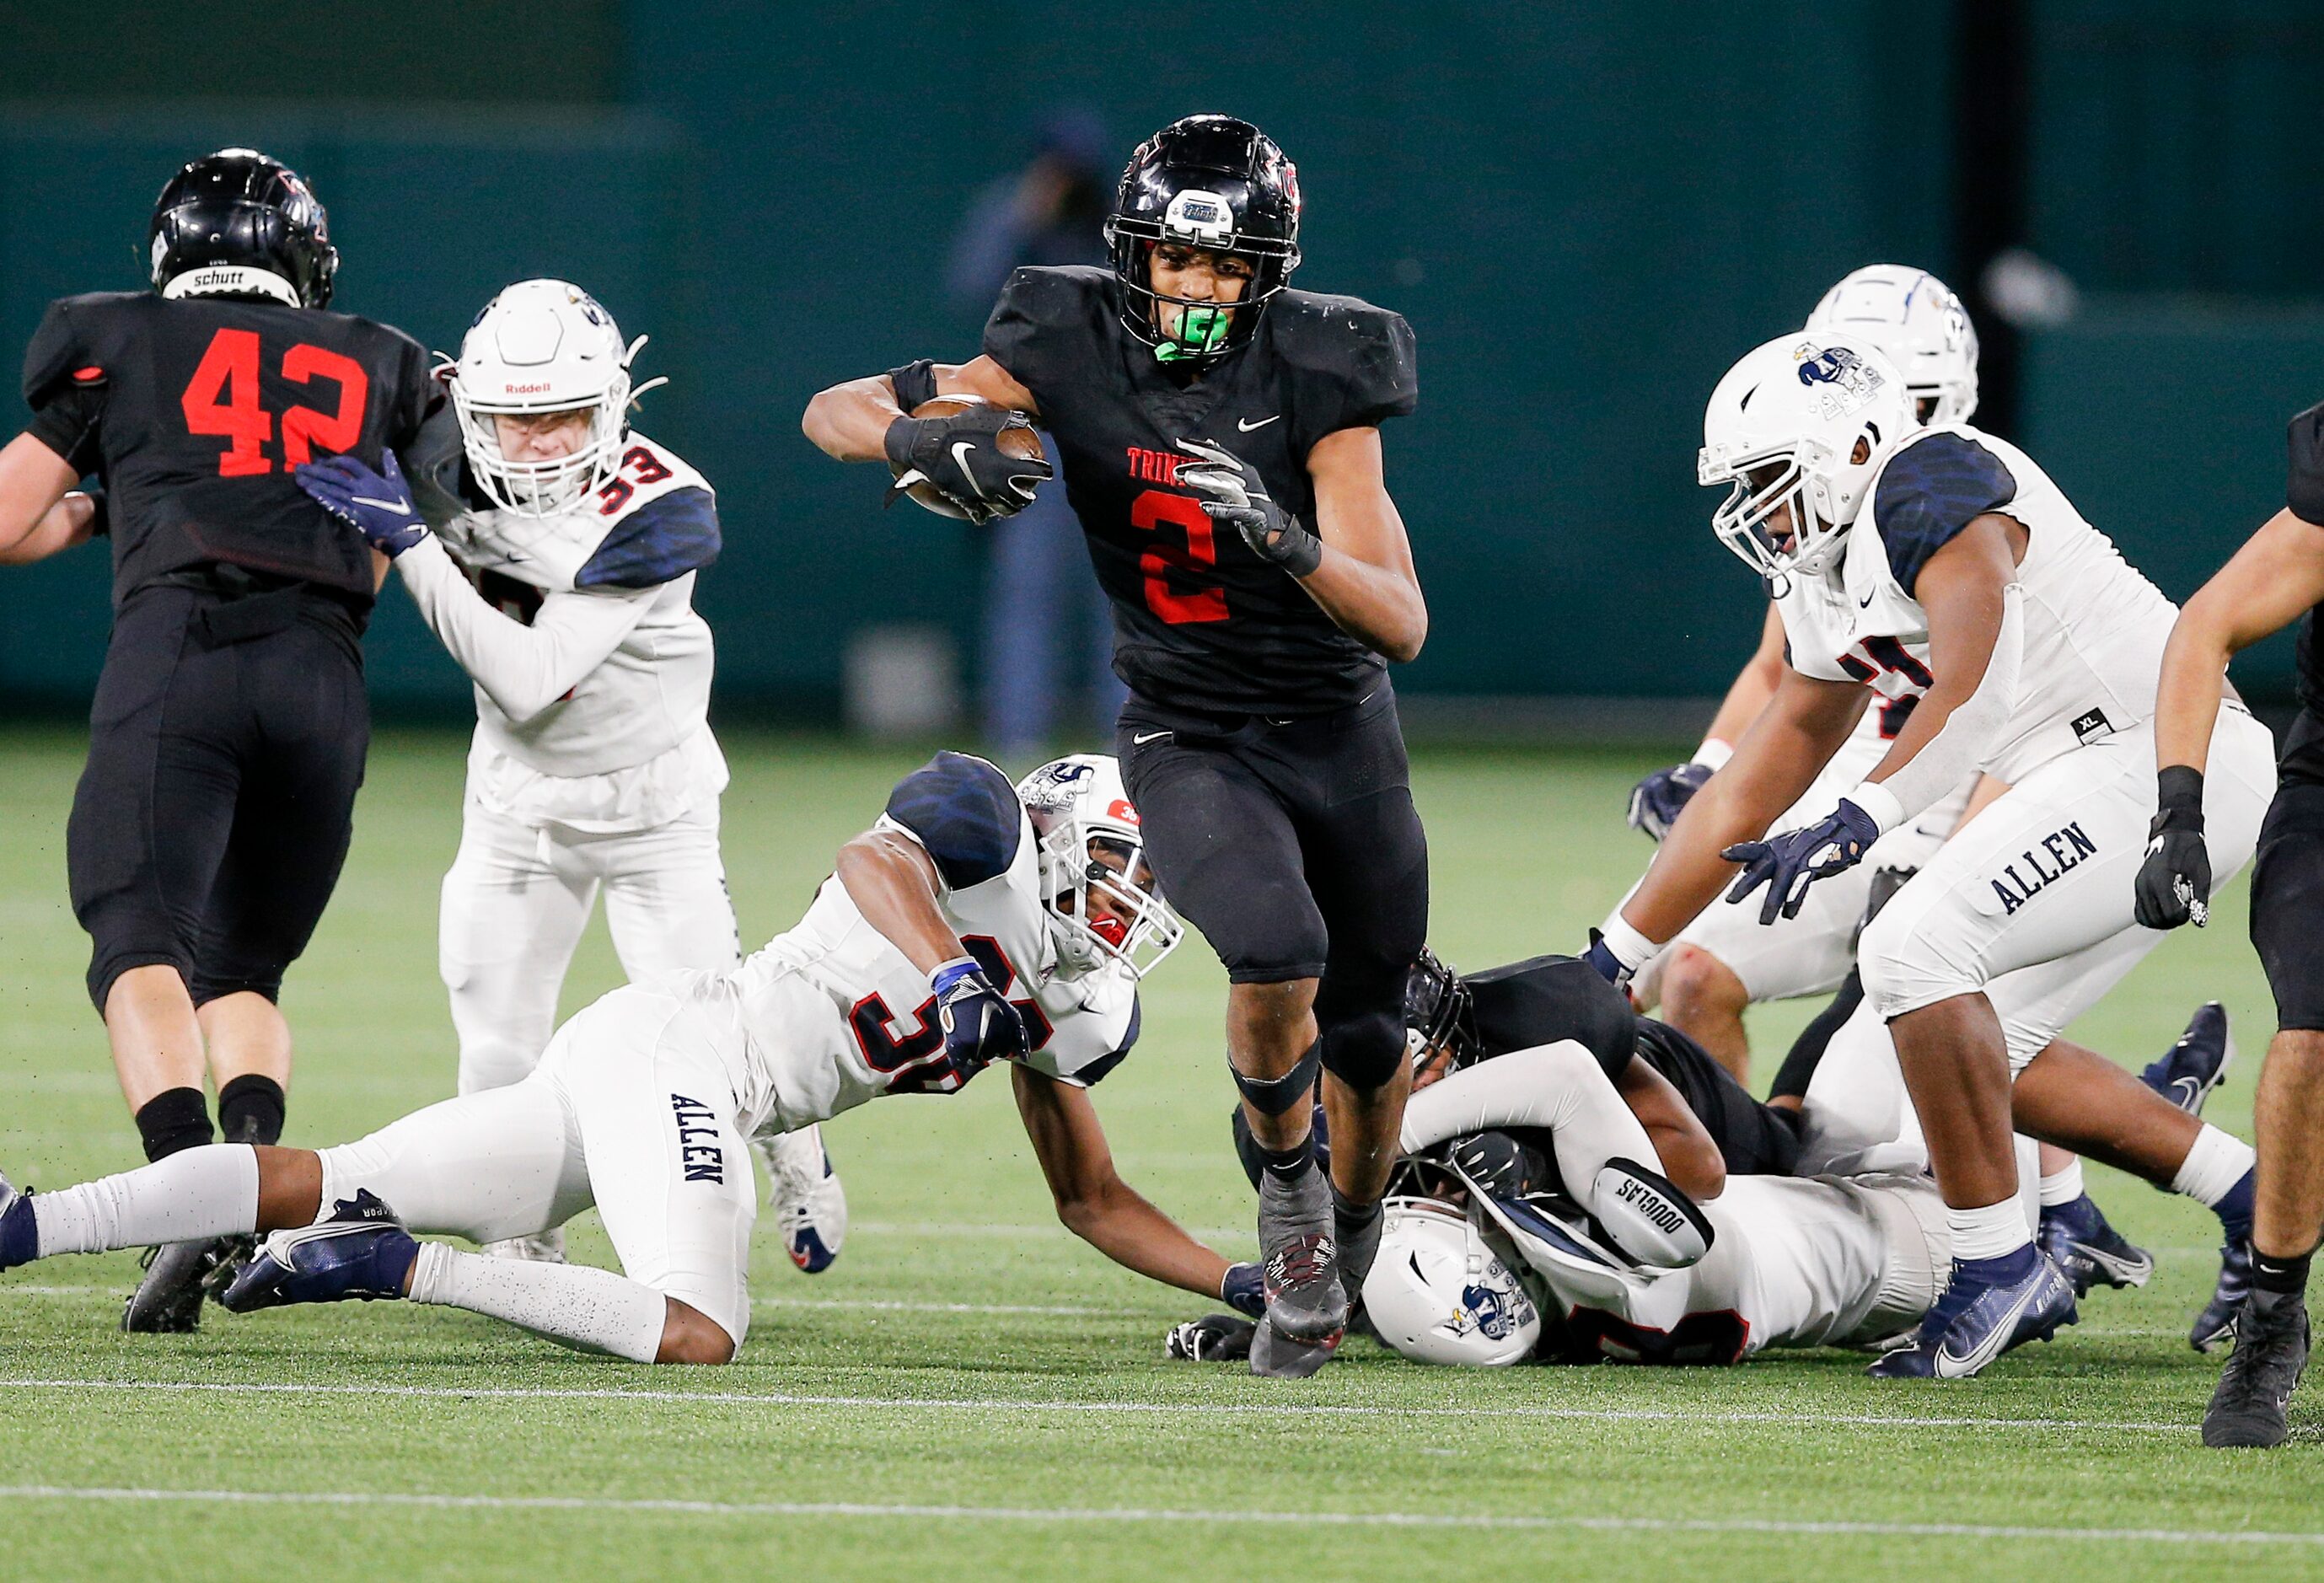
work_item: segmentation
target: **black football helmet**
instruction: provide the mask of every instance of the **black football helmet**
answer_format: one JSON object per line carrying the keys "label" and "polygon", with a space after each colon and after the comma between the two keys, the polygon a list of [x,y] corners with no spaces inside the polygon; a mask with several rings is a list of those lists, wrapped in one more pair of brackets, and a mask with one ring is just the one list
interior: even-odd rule
{"label": "black football helmet", "polygon": [[[231,147],[188,163],[161,189],[148,226],[148,258],[152,286],[169,295],[272,293],[263,282],[253,283],[245,272],[261,271],[287,283],[300,306],[318,309],[329,303],[338,255],[328,236],[327,215],[303,179],[283,163],[254,150]],[[208,280],[180,281],[206,269],[214,272]]]}
{"label": "black football helmet", "polygon": [[[1218,114],[1181,118],[1138,148],[1123,172],[1104,232],[1122,294],[1122,322],[1166,363],[1204,363],[1223,355],[1250,340],[1268,299],[1284,287],[1301,258],[1297,240],[1301,202],[1296,168],[1275,143],[1249,122]],[[1216,303],[1161,297],[1151,286],[1148,260],[1163,240],[1248,258],[1255,273],[1246,294],[1225,314]],[[1180,307],[1181,331],[1171,337],[1162,334],[1158,309],[1166,300]]]}
{"label": "black football helmet", "polygon": [[1452,1067],[1471,1065],[1479,1058],[1479,1045],[1473,1025],[1473,991],[1456,971],[1425,946],[1408,972],[1403,1011],[1408,1034],[1417,1039],[1417,1053],[1448,1045]]}

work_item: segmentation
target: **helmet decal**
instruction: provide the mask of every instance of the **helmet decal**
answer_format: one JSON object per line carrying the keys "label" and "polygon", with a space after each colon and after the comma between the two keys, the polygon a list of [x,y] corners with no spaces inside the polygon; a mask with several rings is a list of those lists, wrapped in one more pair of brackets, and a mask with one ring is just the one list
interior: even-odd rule
{"label": "helmet decal", "polygon": [[1226,198],[1213,192],[1191,189],[1180,191],[1171,198],[1163,220],[1164,238],[1220,248],[1232,244],[1235,229],[1233,209]]}
{"label": "helmet decal", "polygon": [[[1473,1328],[1490,1340],[1504,1340],[1520,1326],[1534,1317],[1532,1303],[1520,1290],[1513,1286],[1505,1291],[1472,1283],[1464,1287],[1454,1323]],[[1507,1278],[1503,1267],[1496,1261],[1488,1268],[1488,1275]]]}
{"label": "helmet decal", "polygon": [[1818,408],[1823,419],[1833,419],[1861,410],[1876,399],[1886,380],[1880,372],[1843,345],[1821,348],[1804,342],[1793,354],[1798,363],[1797,373],[1802,385],[1824,387],[1819,397]]}

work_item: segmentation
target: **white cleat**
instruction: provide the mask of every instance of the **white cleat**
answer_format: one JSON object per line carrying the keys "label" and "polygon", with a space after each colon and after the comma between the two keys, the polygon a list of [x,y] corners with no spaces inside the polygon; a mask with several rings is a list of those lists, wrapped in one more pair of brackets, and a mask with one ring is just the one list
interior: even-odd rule
{"label": "white cleat", "polygon": [[538,1234],[505,1238],[483,1245],[480,1250],[486,1256],[525,1262],[564,1264],[567,1258],[563,1227],[557,1227]]}
{"label": "white cleat", "polygon": [[842,1251],[848,1219],[844,1191],[824,1147],[817,1125],[790,1132],[753,1137],[752,1145],[767,1172],[770,1184],[768,1199],[788,1256],[804,1273],[817,1274],[829,1267]]}

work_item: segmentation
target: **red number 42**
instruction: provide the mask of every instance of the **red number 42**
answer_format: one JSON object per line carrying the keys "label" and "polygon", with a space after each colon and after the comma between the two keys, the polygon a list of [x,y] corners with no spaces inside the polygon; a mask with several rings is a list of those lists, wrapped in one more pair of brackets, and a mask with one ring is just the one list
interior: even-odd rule
{"label": "red number 42", "polygon": [[[182,394],[180,401],[190,435],[225,437],[231,442],[217,462],[221,476],[245,476],[269,474],[274,466],[264,447],[273,435],[274,418],[260,403],[260,335],[252,329],[217,329]],[[315,447],[340,453],[353,448],[360,435],[369,384],[362,365],[353,359],[305,342],[288,347],[280,364],[282,378],[304,385],[318,377],[334,382],[339,389],[336,410],[328,413],[298,405],[281,413],[281,434],[285,470],[308,463]]]}

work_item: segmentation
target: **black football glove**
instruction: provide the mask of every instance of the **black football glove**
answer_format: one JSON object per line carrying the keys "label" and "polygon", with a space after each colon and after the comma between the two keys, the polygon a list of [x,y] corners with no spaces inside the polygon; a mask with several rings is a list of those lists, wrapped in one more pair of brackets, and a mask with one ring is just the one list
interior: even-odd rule
{"label": "black football glove", "polygon": [[2181,764],[2160,770],[2158,778],[2158,811],[2150,826],[2150,840],[2135,883],[2135,916],[2140,925],[2165,931],[2190,922],[2199,927],[2208,925],[2212,875],[2204,836],[2201,772]]}
{"label": "black football glove", "polygon": [[1169,1359],[1204,1362],[1241,1362],[1249,1358],[1257,1328],[1256,1322],[1233,1314],[1213,1314],[1173,1327],[1166,1335],[1166,1358]]}
{"label": "black football glove", "polygon": [[1020,1059],[1029,1052],[1028,1039],[1019,1014],[992,985],[979,964],[964,956],[942,965],[930,977],[948,1063],[963,1084],[993,1061]]}
{"label": "black football glove", "polygon": [[1758,921],[1771,925],[1778,917],[1795,918],[1812,882],[1840,873],[1858,862],[1882,833],[1873,817],[1847,798],[1841,798],[1835,812],[1810,826],[1773,836],[1765,841],[1738,843],[1723,850],[1722,857],[1746,866],[1725,897],[1729,903],[1740,903],[1763,884],[1769,888]]}
{"label": "black football glove", "polygon": [[920,419],[902,415],[891,422],[884,436],[884,449],[890,462],[903,470],[883,502],[890,505],[914,484],[926,481],[973,521],[982,524],[1017,512],[1033,501],[1035,487],[1053,475],[1046,455],[1019,459],[1005,453],[997,442],[1004,430],[1033,430],[1025,413],[990,405],[977,405],[949,416]]}
{"label": "black football glove", "polygon": [[1667,834],[1689,800],[1710,778],[1714,770],[1711,765],[1692,761],[1653,772],[1632,787],[1627,822],[1659,842]]}
{"label": "black football glove", "polygon": [[1314,573],[1322,558],[1323,542],[1272,501],[1258,474],[1224,449],[1206,442],[1180,439],[1179,447],[1200,460],[1179,467],[1176,480],[1200,496],[1202,509],[1214,524],[1233,527],[1254,552],[1298,578]]}

